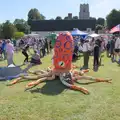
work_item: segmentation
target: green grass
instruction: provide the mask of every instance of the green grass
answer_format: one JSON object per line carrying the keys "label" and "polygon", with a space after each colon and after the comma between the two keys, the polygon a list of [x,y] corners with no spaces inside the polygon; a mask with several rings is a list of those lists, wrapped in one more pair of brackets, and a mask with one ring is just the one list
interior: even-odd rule
{"label": "green grass", "polygon": [[[87,74],[89,75],[97,77],[108,78],[108,77],[113,79],[113,83],[112,84],[104,83],[97,83],[86,85],[82,84],[89,81],[84,80],[80,81],[78,85],[83,86],[89,90],[91,94],[89,95],[85,95],[80,92],[67,89],[66,88],[59,80],[43,83],[36,87],[33,91],[29,92],[24,92],[24,89],[25,85],[29,82],[23,82],[10,87],[6,87],[6,82],[0,82],[0,120],[120,120],[120,67],[115,63],[111,63],[110,59],[109,59],[105,57],[103,58],[104,64],[104,66],[100,67],[99,71],[95,73],[95,72],[92,71],[92,57],[90,61],[90,65],[91,71]],[[42,59],[43,64],[39,66],[31,68],[34,70],[35,69],[42,69],[47,68],[47,66],[51,65],[51,57],[50,55]],[[16,54],[14,60],[16,64],[21,64],[23,61],[24,57],[19,53],[17,54]],[[76,61],[76,65],[82,66],[82,59]],[[6,61],[4,62],[0,62],[0,66],[4,66],[6,65]]]}

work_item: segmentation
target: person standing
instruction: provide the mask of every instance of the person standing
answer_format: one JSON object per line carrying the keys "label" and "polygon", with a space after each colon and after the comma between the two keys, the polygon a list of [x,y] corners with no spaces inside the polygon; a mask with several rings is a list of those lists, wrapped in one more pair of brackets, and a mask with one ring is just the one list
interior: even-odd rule
{"label": "person standing", "polygon": [[10,40],[7,40],[6,49],[7,60],[8,66],[12,64],[13,64],[13,57],[14,51],[14,47]]}
{"label": "person standing", "polygon": [[93,62],[94,69],[97,68],[98,68],[99,64],[99,58],[100,54],[99,56],[100,52],[100,47],[98,41],[96,41],[95,44],[94,49],[94,53],[93,51],[94,55],[94,64]]}
{"label": "person standing", "polygon": [[115,61],[114,55],[115,43],[115,38],[113,37],[110,43],[110,54],[112,61]]}
{"label": "person standing", "polygon": [[6,42],[7,41],[3,40],[2,47],[2,53],[4,56],[4,60],[6,60],[6,50],[5,52],[6,46]]}
{"label": "person standing", "polygon": [[84,44],[83,45],[82,51],[83,51],[84,60],[84,64],[82,69],[88,69],[89,67],[88,63],[89,65],[89,58],[91,49],[89,44],[89,40],[85,40]]}
{"label": "person standing", "polygon": [[120,63],[120,37],[118,37],[115,43],[115,51],[116,57],[118,54],[119,58],[118,62]]}

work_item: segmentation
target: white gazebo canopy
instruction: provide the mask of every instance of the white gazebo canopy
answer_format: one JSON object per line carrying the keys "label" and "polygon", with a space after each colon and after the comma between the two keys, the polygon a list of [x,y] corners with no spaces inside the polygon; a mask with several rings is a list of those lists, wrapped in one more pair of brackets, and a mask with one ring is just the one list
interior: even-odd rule
{"label": "white gazebo canopy", "polygon": [[93,33],[94,34],[90,34],[89,37],[95,38],[101,36],[99,34]]}

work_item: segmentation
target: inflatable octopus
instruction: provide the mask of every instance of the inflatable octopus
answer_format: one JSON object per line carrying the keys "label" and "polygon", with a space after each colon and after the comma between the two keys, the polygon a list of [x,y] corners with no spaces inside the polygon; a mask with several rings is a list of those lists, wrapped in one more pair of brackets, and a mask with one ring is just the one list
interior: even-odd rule
{"label": "inflatable octopus", "polygon": [[85,94],[89,94],[89,91],[86,89],[82,87],[74,85],[76,84],[73,84],[79,80],[85,79],[88,80],[95,82],[106,82],[111,83],[111,79],[105,79],[95,78],[90,76],[86,76],[85,73],[90,71],[88,70],[83,70],[81,71],[77,70],[77,66],[73,65],[72,63],[72,59],[74,48],[74,43],[73,38],[69,32],[63,32],[65,33],[61,33],[58,35],[54,45],[54,51],[52,60],[53,64],[50,68],[49,66],[46,70],[28,71],[30,72],[28,73],[33,75],[21,76],[10,83],[9,85],[12,85],[24,80],[34,80],[27,85],[26,86],[25,90],[31,89],[32,88],[47,80],[53,80],[59,77],[60,80],[63,84],[64,85],[71,89],[80,91],[84,93]]}

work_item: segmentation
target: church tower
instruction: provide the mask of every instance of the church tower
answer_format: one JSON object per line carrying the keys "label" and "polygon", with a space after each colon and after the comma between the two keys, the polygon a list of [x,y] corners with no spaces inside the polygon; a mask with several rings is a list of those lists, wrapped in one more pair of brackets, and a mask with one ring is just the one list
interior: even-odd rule
{"label": "church tower", "polygon": [[79,19],[89,19],[90,18],[89,5],[90,4],[80,4],[80,10],[79,15]]}

